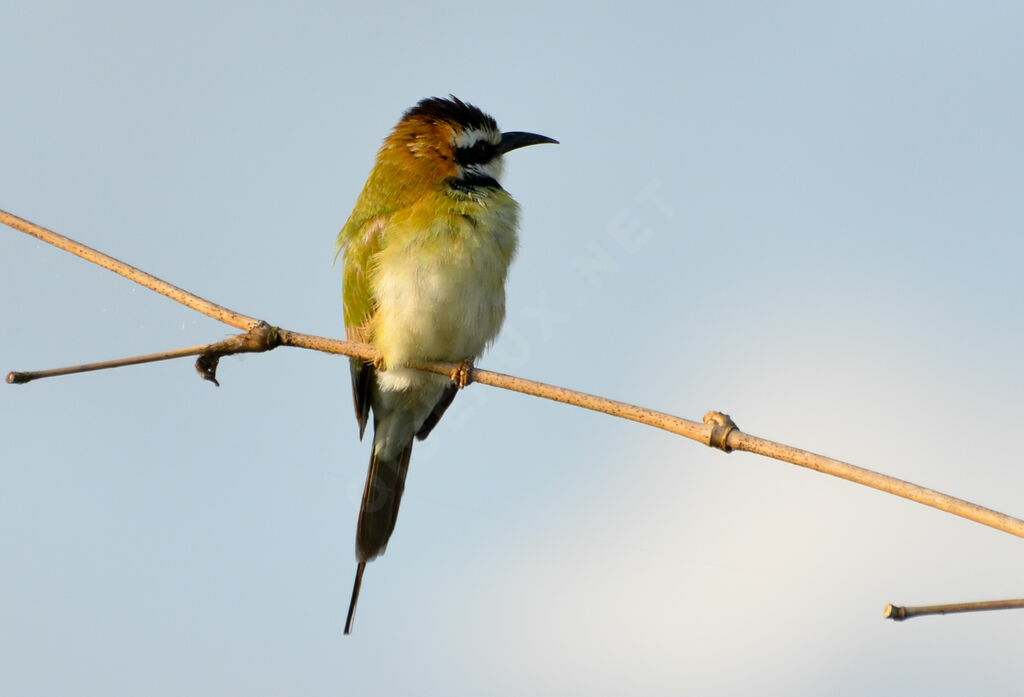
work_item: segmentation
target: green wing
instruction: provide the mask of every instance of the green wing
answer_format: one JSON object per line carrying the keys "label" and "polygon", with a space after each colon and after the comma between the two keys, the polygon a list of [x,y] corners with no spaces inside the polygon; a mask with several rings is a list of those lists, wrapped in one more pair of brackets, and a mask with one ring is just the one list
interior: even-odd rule
{"label": "green wing", "polygon": [[[350,217],[338,235],[336,247],[336,255],[344,254],[344,279],[345,323],[348,328],[365,327],[375,309],[370,276],[372,258],[381,248],[389,222],[396,212],[412,206],[423,192],[397,164],[378,160],[365,185]],[[364,341],[370,341],[372,337],[364,337]]]}
{"label": "green wing", "polygon": [[[369,343],[373,340],[368,329],[376,306],[370,277],[372,256],[381,246],[385,220],[372,218],[365,221],[355,235],[351,235],[344,249],[343,283],[344,287],[344,312],[346,335],[349,340]],[[370,392],[375,382],[375,369],[371,363],[358,358],[350,358],[350,366],[355,410],[361,439],[365,429],[370,409],[371,399]],[[350,226],[346,225],[339,237],[339,245]]]}
{"label": "green wing", "polygon": [[[389,221],[395,213],[415,203],[419,193],[409,180],[409,176],[392,163],[378,161],[369,177],[350,217],[338,235],[336,253],[343,254],[344,314],[347,339],[371,344],[373,340],[369,330],[371,320],[376,309],[376,301],[373,294],[372,273],[373,256],[382,248]],[[371,363],[353,357],[350,362],[355,410],[361,437],[365,429],[370,409],[370,393],[375,383],[375,370]]]}

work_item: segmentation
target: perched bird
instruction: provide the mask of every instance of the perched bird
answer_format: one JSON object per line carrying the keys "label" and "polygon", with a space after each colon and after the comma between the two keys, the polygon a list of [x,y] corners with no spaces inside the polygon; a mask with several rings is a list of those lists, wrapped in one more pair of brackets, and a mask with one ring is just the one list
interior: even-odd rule
{"label": "perched bird", "polygon": [[[505,315],[504,282],[517,246],[518,204],[500,185],[504,153],[529,145],[558,141],[528,132],[500,132],[493,117],[453,97],[424,99],[406,112],[384,143],[352,214],[338,236],[338,253],[344,253],[344,312],[347,338],[371,344],[382,354],[377,363],[351,358],[352,387],[360,438],[372,411],[374,428],[373,443],[356,535],[357,569],[344,633],[350,633],[366,563],[382,554],[394,529],[414,439],[427,437],[467,379],[469,365],[497,335]],[[450,378],[411,369],[409,363],[414,360],[460,362],[460,369]]]}

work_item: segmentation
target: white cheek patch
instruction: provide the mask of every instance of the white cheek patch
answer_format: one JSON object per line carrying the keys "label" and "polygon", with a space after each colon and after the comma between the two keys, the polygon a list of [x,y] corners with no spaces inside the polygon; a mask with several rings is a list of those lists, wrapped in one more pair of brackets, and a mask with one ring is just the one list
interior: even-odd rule
{"label": "white cheek patch", "polygon": [[500,182],[503,174],[503,160],[501,156],[498,156],[485,163],[471,165],[465,168],[463,176],[467,173],[481,175],[495,180]]}

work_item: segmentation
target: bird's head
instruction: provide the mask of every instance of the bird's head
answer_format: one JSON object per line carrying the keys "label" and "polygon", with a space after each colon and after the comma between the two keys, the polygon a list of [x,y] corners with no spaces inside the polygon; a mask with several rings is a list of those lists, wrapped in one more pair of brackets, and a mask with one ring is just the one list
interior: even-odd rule
{"label": "bird's head", "polygon": [[501,132],[493,118],[476,107],[451,96],[447,98],[426,98],[407,111],[385,142],[380,154],[380,159],[402,167],[406,174],[447,182],[458,188],[498,187],[502,171],[502,156],[509,151],[528,145],[559,142],[546,136],[523,132]]}

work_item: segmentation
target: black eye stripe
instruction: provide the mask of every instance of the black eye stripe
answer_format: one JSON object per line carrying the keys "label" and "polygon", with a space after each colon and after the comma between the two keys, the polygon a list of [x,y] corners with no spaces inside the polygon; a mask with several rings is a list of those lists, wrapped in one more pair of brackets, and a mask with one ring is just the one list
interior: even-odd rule
{"label": "black eye stripe", "polygon": [[457,162],[464,165],[481,164],[489,161],[497,155],[497,146],[489,141],[481,140],[470,146],[457,148],[455,154]]}

